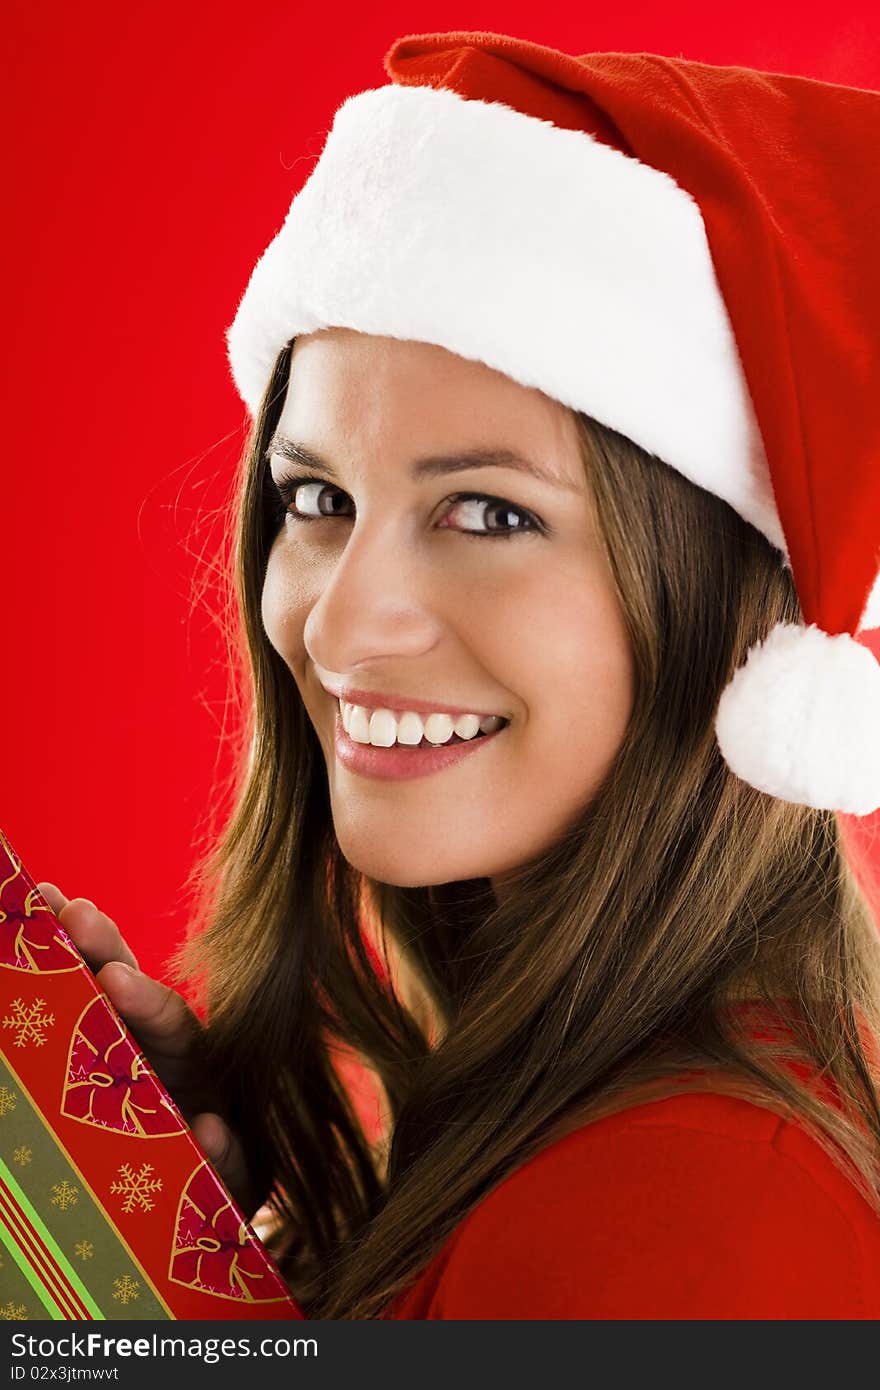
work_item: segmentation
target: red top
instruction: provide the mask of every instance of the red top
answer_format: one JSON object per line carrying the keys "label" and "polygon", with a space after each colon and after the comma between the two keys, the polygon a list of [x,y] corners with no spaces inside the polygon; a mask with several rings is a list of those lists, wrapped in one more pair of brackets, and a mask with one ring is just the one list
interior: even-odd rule
{"label": "red top", "polygon": [[[692,1092],[639,1103],[586,1125],[549,1146],[505,1179],[465,1217],[421,1275],[384,1312],[385,1319],[824,1320],[880,1319],[880,1217],[799,1120],[790,1120],[763,1106],[722,1093]],[[788,1034],[787,1026],[752,999],[731,1006],[744,1014],[753,1042]],[[375,1123],[375,1100],[361,1067],[348,1066],[344,1074],[367,1129]],[[834,1082],[819,1079],[811,1063],[789,1059],[783,1063],[818,1096],[840,1107]],[[880,1069],[880,1050],[865,1027],[861,1037],[871,1069]],[[711,1084],[712,1070],[700,1067],[688,1074]]]}
{"label": "red top", "polygon": [[801,1125],[746,1101],[720,1094],[694,1093],[644,1103],[587,1125],[546,1149],[501,1183],[466,1217],[424,1273],[384,1316],[397,1319],[823,1319],[880,1319],[880,1218]]}

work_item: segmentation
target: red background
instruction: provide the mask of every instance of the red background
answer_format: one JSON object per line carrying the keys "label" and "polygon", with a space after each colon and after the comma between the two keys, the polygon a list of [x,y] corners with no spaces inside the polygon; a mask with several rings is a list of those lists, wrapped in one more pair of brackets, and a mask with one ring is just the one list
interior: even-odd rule
{"label": "red background", "polygon": [[[3,734],[0,822],[36,879],[53,879],[68,896],[90,896],[119,922],[147,970],[161,975],[164,958],[185,932],[188,906],[183,886],[227,763],[224,740],[236,717],[227,700],[224,645],[214,618],[222,602],[212,570],[222,555],[225,504],[246,417],[226,367],[224,335],[249,275],[316,158],[335,109],[348,94],[383,82],[382,55],[395,36],[419,31],[481,28],[514,34],[568,50],[641,49],[716,63],[739,63],[856,85],[880,86],[880,11],[874,2],[813,9],[745,0],[734,9],[652,0],[585,13],[567,0],[385,3],[351,10],[278,1],[85,0],[7,0],[4,17],[10,65],[3,86],[7,206],[3,227],[8,306],[3,351],[5,457],[2,464]],[[878,816],[857,825],[860,843],[878,829]]]}

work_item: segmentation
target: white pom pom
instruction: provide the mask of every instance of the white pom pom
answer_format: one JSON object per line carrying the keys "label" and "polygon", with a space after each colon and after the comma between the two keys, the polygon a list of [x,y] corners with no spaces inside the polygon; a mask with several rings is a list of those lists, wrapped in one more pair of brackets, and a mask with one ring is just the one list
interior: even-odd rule
{"label": "white pom pom", "polygon": [[864,815],[880,808],[880,666],[870,651],[846,634],[831,636],[815,626],[778,624],[764,641],[751,648],[745,665],[738,670],[722,694],[715,720],[715,731],[724,760],[739,777],[760,790],[797,804]]}

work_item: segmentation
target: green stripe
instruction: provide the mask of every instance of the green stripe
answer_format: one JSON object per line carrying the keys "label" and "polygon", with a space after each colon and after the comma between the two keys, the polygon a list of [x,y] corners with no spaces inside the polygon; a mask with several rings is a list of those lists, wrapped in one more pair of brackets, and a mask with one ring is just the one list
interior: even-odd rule
{"label": "green stripe", "polygon": [[65,1319],[76,1318],[74,1293],[68,1288],[61,1270],[53,1268],[50,1251],[44,1250],[38,1230],[28,1228],[28,1213],[19,1207],[17,1196],[8,1184],[0,1161],[0,1219],[6,1229],[4,1236],[8,1249],[11,1241],[15,1241],[22,1256],[28,1261],[35,1276],[42,1281],[46,1296],[57,1303],[58,1315]]}
{"label": "green stripe", "polygon": [[[41,1218],[38,1211],[28,1199],[17,1180],[0,1156],[0,1176],[11,1191],[16,1200],[50,1252],[65,1278],[95,1319],[104,1319],[105,1315],[84,1284]],[[68,1314],[60,1310],[52,1313],[52,1317],[67,1318]],[[44,1305],[51,1311],[50,1305],[43,1296]],[[56,1301],[47,1289],[46,1295]]]}
{"label": "green stripe", "polygon": [[[34,1159],[17,1171],[17,1185],[26,1194],[30,1209],[35,1207],[43,1212],[42,1223],[79,1272],[79,1278],[104,1311],[97,1316],[110,1320],[166,1320],[172,1315],[86,1179],[68,1153],[45,1117],[41,1115],[3,1049],[3,1039],[0,1035],[0,1084],[15,1094],[15,1103],[0,1115],[0,1154],[8,1167],[13,1166],[16,1147],[30,1147]],[[80,1188],[78,1202],[66,1211],[50,1204],[49,1198],[52,1186],[66,1179]],[[117,1280],[126,1275],[140,1283],[139,1297],[125,1304],[115,1297]],[[74,1253],[75,1243],[87,1239],[94,1247],[93,1258],[81,1264]],[[3,1273],[0,1269],[0,1290],[3,1286]]]}
{"label": "green stripe", "polygon": [[[33,1290],[51,1319],[56,1320],[66,1320],[66,1315],[59,1307],[50,1292],[44,1285],[8,1227],[0,1214],[0,1242],[13,1259],[27,1283]],[[10,1285],[9,1273],[3,1270],[0,1274],[0,1289],[4,1298],[13,1291]],[[17,1303],[20,1296],[18,1289],[15,1289],[17,1297],[13,1301]]]}
{"label": "green stripe", "polygon": [[45,1319],[49,1315],[35,1296],[29,1279],[16,1261],[10,1258],[6,1246],[0,1240],[0,1303],[0,1320],[37,1319]]}

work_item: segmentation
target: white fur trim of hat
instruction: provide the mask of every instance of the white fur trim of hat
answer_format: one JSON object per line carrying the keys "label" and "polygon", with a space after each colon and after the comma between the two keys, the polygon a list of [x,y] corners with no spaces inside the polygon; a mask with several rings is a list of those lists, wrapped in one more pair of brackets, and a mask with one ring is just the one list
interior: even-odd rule
{"label": "white fur trim of hat", "polygon": [[[464,99],[451,90],[391,85],[350,97],[339,109],[317,165],[293,201],[284,223],[255,266],[226,338],[234,382],[251,415],[256,414],[278,353],[294,337],[333,327],[434,344],[484,364],[612,427],[730,505],[788,559],[766,456],[725,302],[718,285],[701,212],[694,198],[670,176],[579,131],[563,129],[499,103]],[[781,625],[755,647],[720,698],[716,728],[721,753],[734,771],[755,787],[796,803],[865,815],[880,807],[880,665],[849,635],[830,636],[816,628]],[[862,628],[880,627],[880,573],[863,614]],[[840,736],[828,739],[829,720]]]}

